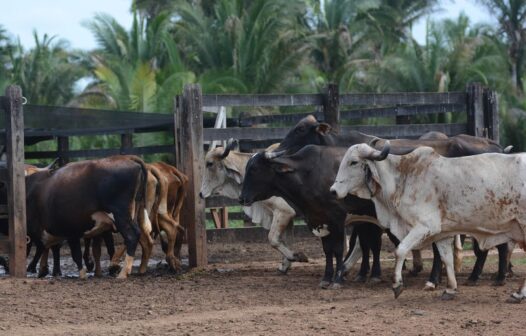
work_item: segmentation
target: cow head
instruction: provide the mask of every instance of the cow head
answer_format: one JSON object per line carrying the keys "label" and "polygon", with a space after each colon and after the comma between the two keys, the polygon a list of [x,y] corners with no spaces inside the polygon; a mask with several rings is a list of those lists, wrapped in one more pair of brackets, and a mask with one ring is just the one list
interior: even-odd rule
{"label": "cow head", "polygon": [[331,126],[328,124],[318,122],[314,116],[309,115],[298,122],[294,128],[290,130],[284,138],[280,145],[275,151],[287,150],[287,154],[293,154],[303,147],[310,144],[319,145],[325,145],[327,140],[325,137],[331,132]]}
{"label": "cow head", "polygon": [[240,198],[240,203],[246,206],[248,206],[255,202],[267,199],[275,195],[274,183],[279,174],[287,174],[295,171],[296,170],[294,162],[287,157],[281,157],[285,153],[282,151],[278,152],[274,152],[270,158],[263,152],[255,154],[248,162],[246,166],[245,178]]}
{"label": "cow head", "polygon": [[232,187],[232,184],[242,185],[243,179],[243,172],[233,158],[228,158],[231,151],[237,147],[237,140],[230,139],[225,148],[220,147],[213,149],[206,154],[205,161],[205,168],[200,193],[200,197],[205,198],[209,197],[214,194],[219,194],[233,198],[237,198],[239,194],[236,194]]}
{"label": "cow head", "polygon": [[379,178],[375,163],[374,161],[384,160],[387,156],[390,150],[390,142],[386,141],[381,151],[375,149],[366,144],[360,144],[350,147],[347,151],[341,163],[334,183],[330,189],[335,196],[340,199],[344,198],[348,194],[353,194],[361,198],[368,199],[372,198],[378,190],[379,186]]}

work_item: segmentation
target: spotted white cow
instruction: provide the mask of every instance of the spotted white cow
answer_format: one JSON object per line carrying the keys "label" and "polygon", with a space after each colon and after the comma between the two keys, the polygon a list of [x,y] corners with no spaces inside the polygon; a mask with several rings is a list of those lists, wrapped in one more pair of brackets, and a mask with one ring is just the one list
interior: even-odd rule
{"label": "spotted white cow", "polygon": [[[349,193],[374,201],[380,225],[388,229],[402,241],[395,251],[396,261],[393,289],[396,297],[403,291],[401,270],[407,252],[435,241],[447,269],[448,285],[442,297],[451,299],[456,294],[457,284],[454,273],[450,236],[466,232],[476,238],[483,250],[512,240],[525,248],[526,236],[526,154],[484,154],[467,157],[447,158],[438,155],[432,148],[426,147],[419,148],[407,155],[388,155],[390,146],[387,142],[381,152],[365,144],[361,144],[350,147],[341,163],[335,182],[331,187],[331,192],[342,198]],[[508,301],[518,303],[526,297],[526,279],[521,287]]]}
{"label": "spotted white cow", "polygon": [[[236,146],[236,141],[230,141],[226,148],[219,147],[213,149],[207,153],[205,158],[206,166],[202,182],[200,193],[200,198],[206,198],[215,195],[219,195],[235,199],[239,198],[245,173],[245,167],[252,154],[248,153],[243,153],[233,150]],[[272,197],[267,200],[256,202],[251,207],[244,207],[244,211],[252,220],[255,224],[261,224],[264,228],[269,230],[268,238],[271,246],[279,251],[283,256],[282,262],[278,269],[280,272],[285,273],[289,270],[292,261],[305,262],[309,259],[301,252],[294,252],[287,246],[283,243],[282,236],[290,221],[294,218],[296,213],[282,198],[276,197]]]}

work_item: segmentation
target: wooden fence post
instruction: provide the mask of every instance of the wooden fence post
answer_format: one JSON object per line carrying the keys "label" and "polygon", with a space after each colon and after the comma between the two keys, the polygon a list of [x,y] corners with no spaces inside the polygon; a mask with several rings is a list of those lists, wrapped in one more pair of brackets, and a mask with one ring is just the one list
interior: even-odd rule
{"label": "wooden fence post", "polygon": [[484,136],[485,134],[484,112],[483,109],[483,89],[481,83],[469,83],[466,88],[466,100],[467,118],[468,124],[467,126],[469,135],[480,136]]}
{"label": "wooden fence post", "polygon": [[177,163],[182,172],[188,176],[189,180],[188,188],[185,201],[182,209],[181,218],[182,225],[186,228],[189,257],[189,263],[191,267],[198,267],[207,265],[207,256],[205,210],[205,202],[198,195],[200,188],[204,165],[203,132],[202,97],[201,89],[198,84],[185,85],[183,96],[178,98],[177,103],[175,121],[175,127],[177,147]]}
{"label": "wooden fence post", "polygon": [[10,243],[9,260],[10,274],[15,277],[26,277],[26,196],[25,183],[24,160],[24,124],[22,102],[23,100],[21,87],[11,85],[6,90],[6,96],[8,99],[6,103],[6,135],[8,182],[7,194],[8,202],[9,226],[9,239]]}
{"label": "wooden fence post", "polygon": [[497,93],[493,90],[488,89],[484,89],[483,100],[484,98],[484,118],[485,126],[489,132],[487,134],[489,138],[495,140],[493,141],[499,142],[499,125],[498,98]]}
{"label": "wooden fence post", "polygon": [[68,153],[69,149],[69,137],[65,136],[58,136],[57,139],[57,145],[59,160],[59,165],[62,166],[66,165],[69,161],[69,157]]}
{"label": "wooden fence post", "polygon": [[331,83],[327,87],[323,102],[324,104],[324,121],[330,125],[331,125],[332,129],[339,133],[340,127],[340,111],[339,104],[340,106],[339,97],[339,90],[338,85]]}
{"label": "wooden fence post", "polygon": [[133,138],[131,133],[123,133],[125,134],[121,134],[121,143],[120,154],[129,154],[131,148],[132,150],[133,146]]}

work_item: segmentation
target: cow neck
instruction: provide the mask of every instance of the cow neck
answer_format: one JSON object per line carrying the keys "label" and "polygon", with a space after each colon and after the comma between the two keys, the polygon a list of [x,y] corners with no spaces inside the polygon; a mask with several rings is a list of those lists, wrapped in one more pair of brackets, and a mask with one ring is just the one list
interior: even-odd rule
{"label": "cow neck", "polygon": [[374,161],[377,171],[380,182],[380,190],[373,195],[372,199],[380,201],[383,205],[391,205],[390,197],[398,192],[403,192],[404,187],[402,184],[405,182],[400,180],[399,165],[401,160],[401,156],[395,155],[388,155],[387,159],[380,161]]}

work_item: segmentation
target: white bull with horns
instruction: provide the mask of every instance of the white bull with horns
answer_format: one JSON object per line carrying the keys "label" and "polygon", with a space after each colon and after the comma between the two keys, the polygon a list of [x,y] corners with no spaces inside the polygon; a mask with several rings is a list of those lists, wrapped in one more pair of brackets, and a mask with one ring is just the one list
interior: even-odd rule
{"label": "white bull with horns", "polygon": [[[457,284],[455,277],[450,242],[453,235],[464,233],[469,234],[477,239],[482,249],[488,249],[499,244],[513,241],[525,248],[526,236],[526,154],[484,154],[467,157],[447,158],[438,155],[432,148],[422,147],[405,156],[388,155],[390,147],[387,141],[381,152],[365,144],[354,145],[348,149],[340,166],[335,182],[331,187],[331,192],[341,199],[349,193],[374,201],[380,225],[389,230],[402,241],[395,251],[396,261],[393,289],[397,298],[403,290],[402,267],[408,251],[436,242],[447,271],[448,283],[443,298],[452,298],[456,294]],[[507,302],[520,303],[526,296],[526,279],[519,291],[513,294]]]}

